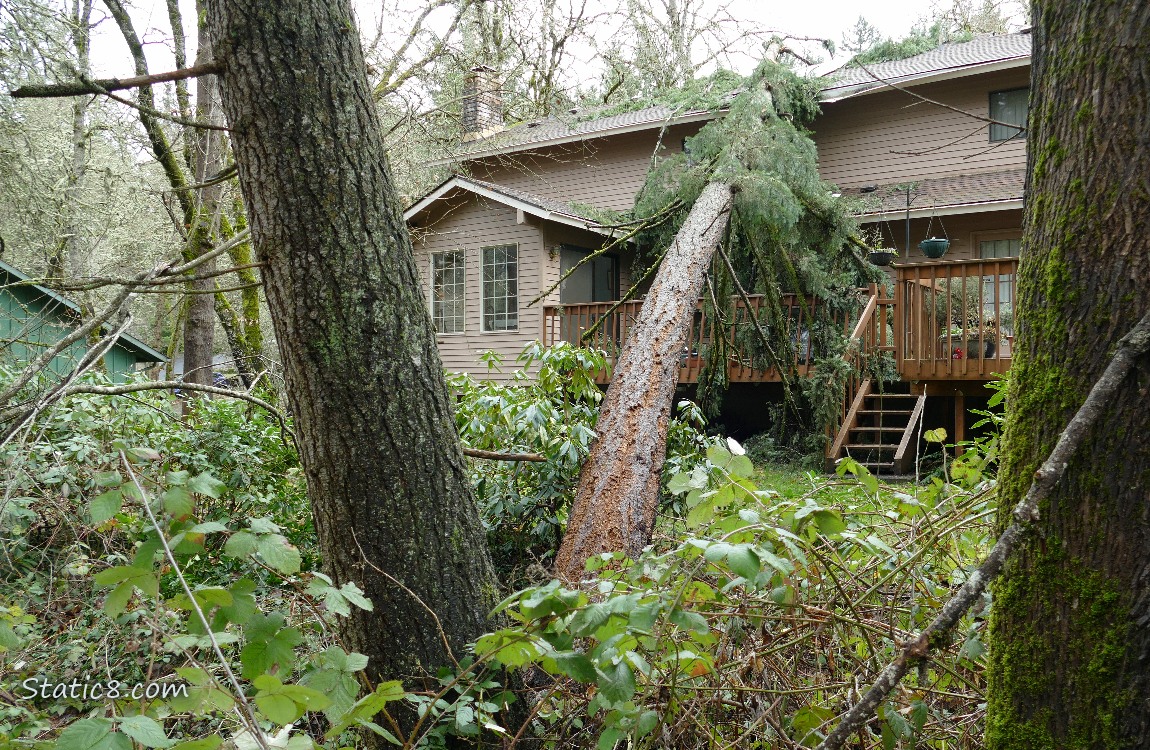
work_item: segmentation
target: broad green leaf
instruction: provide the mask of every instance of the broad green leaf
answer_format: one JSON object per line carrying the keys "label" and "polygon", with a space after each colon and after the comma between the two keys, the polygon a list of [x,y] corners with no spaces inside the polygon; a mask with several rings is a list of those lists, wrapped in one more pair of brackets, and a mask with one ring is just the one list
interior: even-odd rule
{"label": "broad green leaf", "polygon": [[304,708],[288,697],[278,693],[261,693],[255,696],[255,703],[268,719],[280,725],[286,725],[292,723],[304,713]]}
{"label": "broad green leaf", "polygon": [[626,735],[624,731],[616,727],[610,727],[603,730],[597,742],[597,750],[613,750],[619,740],[623,739]]}
{"label": "broad green leaf", "polygon": [[223,741],[221,737],[217,735],[213,735],[205,738],[183,742],[173,746],[172,750],[215,750],[221,745]]}
{"label": "broad green leaf", "polygon": [[838,512],[831,510],[820,510],[814,512],[813,518],[821,533],[827,536],[831,536],[845,531],[847,527]]}
{"label": "broad green leaf", "polygon": [[213,629],[222,630],[224,623],[219,621],[220,617],[228,622],[241,625],[245,625],[258,610],[254,595],[256,588],[255,583],[249,579],[239,579],[228,588],[232,598],[232,604],[221,607],[217,613],[217,622],[219,626]]}
{"label": "broad green leaf", "polygon": [[911,710],[910,714],[912,726],[915,733],[921,732],[928,717],[928,708],[925,702],[920,699],[914,699],[911,704]]}
{"label": "broad green leaf", "polygon": [[251,680],[276,668],[283,674],[290,673],[294,664],[294,647],[304,640],[298,630],[292,627],[286,627],[284,617],[277,613],[265,616],[255,615],[244,630],[246,644],[240,654],[243,676]]}
{"label": "broad green leaf", "polygon": [[611,614],[609,607],[602,602],[590,604],[580,610],[572,619],[569,626],[570,632],[578,637],[589,636],[603,624],[607,621]]}
{"label": "broad green leaf", "polygon": [[634,733],[636,737],[642,737],[648,734],[656,728],[660,722],[660,716],[658,712],[653,710],[646,710],[636,721]]}
{"label": "broad green leaf", "polygon": [[565,652],[553,655],[559,670],[564,674],[582,683],[588,684],[597,681],[597,675],[594,665],[588,657],[583,654],[575,652]]}
{"label": "broad green leaf", "polygon": [[754,550],[748,545],[736,545],[731,548],[726,557],[730,569],[737,574],[753,582],[760,570],[760,561]]}
{"label": "broad green leaf", "polygon": [[180,519],[187,517],[193,512],[194,504],[192,497],[188,490],[181,486],[173,486],[165,490],[162,498],[165,511],[175,518]]}
{"label": "broad green leaf", "polygon": [[707,547],[704,553],[705,559],[711,562],[716,562],[726,557],[732,548],[730,544],[723,542],[716,542]]}
{"label": "broad green leaf", "polygon": [[751,460],[745,455],[739,455],[734,457],[725,468],[729,473],[737,477],[748,478],[754,476],[754,466]]}
{"label": "broad green leaf", "polygon": [[725,448],[715,445],[711,445],[707,450],[706,455],[711,464],[717,467],[724,468],[730,463],[733,457],[731,453]]}
{"label": "broad green leaf", "polygon": [[405,692],[400,681],[390,681],[379,684],[375,691],[356,702],[352,709],[346,713],[341,721],[330,728],[324,737],[330,739],[337,736],[349,727],[356,725],[366,726],[374,732],[386,738],[391,737],[388,741],[397,745],[402,744],[391,735],[369,721],[373,717],[385,708],[387,703],[398,701],[404,698]]}
{"label": "broad green leaf", "polygon": [[249,520],[249,528],[251,532],[259,534],[279,533],[280,527],[268,518],[254,518]]}
{"label": "broad green leaf", "polygon": [[224,546],[224,555],[229,557],[240,558],[253,554],[256,550],[258,545],[258,539],[254,534],[244,531],[238,531],[231,534]]}
{"label": "broad green leaf", "polygon": [[140,569],[129,566],[116,566],[98,572],[93,575],[93,580],[97,585],[105,587],[113,585],[126,580],[138,574]]}
{"label": "broad green leaf", "polygon": [[119,729],[124,733],[145,747],[154,748],[168,748],[175,744],[175,741],[168,738],[162,725],[150,717],[139,715],[124,718],[119,720]]}
{"label": "broad green leaf", "polygon": [[190,479],[187,484],[189,490],[196,493],[208,496],[214,499],[219,499],[220,495],[226,488],[226,484],[216,479],[206,472],[204,472]]}
{"label": "broad green leaf", "polygon": [[825,722],[834,717],[834,713],[828,709],[820,706],[807,706],[799,709],[793,716],[791,724],[794,731],[794,738],[801,744],[807,747],[814,747],[822,740],[823,734],[818,730]]}
{"label": "broad green leaf", "polygon": [[110,471],[106,472],[101,472],[97,473],[93,476],[93,480],[96,485],[100,487],[118,487],[122,485],[123,481],[122,477],[118,471]]}
{"label": "broad green leaf", "polygon": [[117,489],[100,494],[91,501],[90,512],[93,523],[98,525],[114,517],[122,509],[123,497],[121,491]]}
{"label": "broad green leaf", "polygon": [[475,723],[475,711],[471,706],[463,705],[456,710],[455,721],[456,730],[465,735],[477,735],[479,732],[479,728]]}
{"label": "broad green leaf", "polygon": [[134,590],[132,584],[128,582],[123,582],[115,587],[109,594],[105,601],[103,608],[108,617],[115,619],[122,614],[128,603]]}
{"label": "broad green leaf", "polygon": [[111,720],[103,718],[90,718],[77,721],[65,728],[56,740],[55,746],[56,750],[132,750],[131,740],[126,735],[114,732]]}
{"label": "broad green leaf", "polygon": [[941,443],[945,441],[947,437],[947,432],[945,428],[938,428],[925,431],[923,437],[927,442],[936,443]]}
{"label": "broad green leaf", "polygon": [[330,700],[320,692],[301,685],[285,684],[271,675],[262,674],[253,679],[253,684],[259,691],[255,697],[256,704],[265,715],[274,722],[284,725],[294,722],[307,710],[322,710],[330,705]]}
{"label": "broad green leaf", "polygon": [[347,582],[342,585],[339,590],[342,596],[353,605],[365,611],[373,611],[373,603],[364,594],[362,590],[353,582]]}
{"label": "broad green leaf", "polygon": [[605,670],[597,669],[599,690],[603,697],[612,702],[620,702],[629,700],[635,694],[636,686],[633,672],[629,664],[623,661]]}
{"label": "broad green leaf", "polygon": [[19,647],[22,641],[9,624],[5,622],[0,621],[0,652]]}
{"label": "broad green leaf", "polygon": [[211,521],[198,524],[192,527],[191,531],[196,533],[205,534],[223,532],[228,531],[228,527],[222,523],[215,521]]}
{"label": "broad green leaf", "polygon": [[273,534],[261,538],[258,543],[258,551],[260,555],[269,566],[281,573],[287,575],[299,572],[301,564],[301,556],[298,550],[288,542],[286,538],[278,534]]}
{"label": "broad green leaf", "polygon": [[698,613],[685,610],[680,608],[676,608],[671,611],[668,618],[671,622],[683,630],[695,631],[704,634],[709,632],[709,626],[705,618]]}

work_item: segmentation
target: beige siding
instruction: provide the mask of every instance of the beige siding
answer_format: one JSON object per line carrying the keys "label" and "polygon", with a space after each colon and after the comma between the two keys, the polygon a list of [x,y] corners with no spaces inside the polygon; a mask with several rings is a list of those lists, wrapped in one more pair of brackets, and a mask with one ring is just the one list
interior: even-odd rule
{"label": "beige siding", "polygon": [[[542,337],[542,305],[528,307],[527,303],[540,292],[545,279],[557,278],[559,261],[550,259],[544,249],[543,236],[539,227],[530,223],[518,223],[516,209],[473,196],[442,201],[420,219],[420,227],[413,232],[416,262],[422,276],[425,298],[430,306],[430,253],[463,249],[465,253],[465,332],[457,334],[441,334],[437,337],[444,366],[449,371],[465,371],[480,377],[506,381],[507,373],[491,375],[478,356],[483,351],[496,351],[503,357],[505,372],[515,369],[515,360],[525,345]],[[481,299],[480,264],[481,248],[514,243],[518,246],[518,300],[519,330],[514,332],[482,332],[481,327]]]}
{"label": "beige siding", "polygon": [[[592,250],[600,249],[611,241],[605,236],[573,227],[548,222],[545,228],[546,247],[549,252],[559,252],[559,245],[568,244]],[[619,293],[621,294],[629,289],[631,284],[631,274],[634,257],[634,253],[627,245],[610,250],[619,257]],[[560,264],[555,262],[553,269],[553,278],[544,281],[546,289],[559,280]],[[546,304],[559,304],[559,291],[557,291],[547,297]]]}
{"label": "beige siding", "polygon": [[919,242],[929,234],[938,237],[946,236],[952,241],[944,260],[965,260],[978,258],[978,243],[981,234],[983,239],[990,239],[989,233],[999,236],[1021,236],[1021,210],[1007,210],[933,218],[933,223],[929,218],[911,219],[911,250],[908,258],[905,252],[905,220],[892,213],[887,220],[874,225],[880,228],[883,246],[889,247],[894,246],[900,251],[899,263],[925,263],[930,261],[917,247]]}
{"label": "beige siding", "polygon": [[[823,113],[813,125],[822,178],[844,187],[895,183],[931,177],[993,171],[1025,166],[1026,154],[1024,140],[990,143],[988,125],[963,114],[926,103],[898,91],[887,91],[823,105]],[[1028,86],[1028,68],[955,79],[914,88],[915,93],[982,117],[988,116],[989,92]]]}
{"label": "beige siding", "polygon": [[632,207],[635,196],[644,182],[657,146],[662,154],[681,152],[682,139],[699,131],[702,123],[691,123],[670,128],[660,137],[660,129],[653,129],[555,146],[530,152],[522,152],[470,163],[466,165],[473,177],[549,198],[624,212]]}

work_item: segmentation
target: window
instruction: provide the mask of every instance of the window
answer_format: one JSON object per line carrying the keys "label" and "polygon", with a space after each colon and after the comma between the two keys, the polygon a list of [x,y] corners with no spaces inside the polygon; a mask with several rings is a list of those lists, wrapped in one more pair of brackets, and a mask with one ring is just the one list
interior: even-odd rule
{"label": "window", "polygon": [[997,142],[1025,136],[1024,128],[1027,122],[1028,100],[1028,88],[1017,89],[990,93],[989,102],[989,118],[1002,123],[1018,124],[1019,128],[1013,128],[1008,125],[990,124],[990,142]]}
{"label": "window", "polygon": [[983,259],[991,259],[1015,257],[1019,257],[1020,245],[1020,238],[1006,238],[1000,239],[979,240],[979,257]]}
{"label": "window", "polygon": [[446,334],[463,332],[465,327],[465,253],[461,249],[456,251],[435,253],[431,255],[432,269],[432,319],[437,332]]}
{"label": "window", "polygon": [[518,300],[517,245],[494,246],[481,249],[482,279],[482,331],[514,331],[518,329],[517,304]]}
{"label": "window", "polygon": [[[1015,282],[1015,274],[1001,274],[983,278],[982,298],[985,318],[990,319],[997,316],[1004,334],[1013,334],[1013,302]],[[991,233],[991,238],[978,240],[979,258],[986,259],[1016,258],[1020,255],[1020,239],[1016,236],[1003,238],[1002,233]]]}
{"label": "window", "polygon": [[561,245],[561,277],[576,269],[560,283],[560,303],[575,303],[613,301],[617,299],[619,280],[617,255],[605,254],[588,260],[584,259],[593,251],[570,245]]}

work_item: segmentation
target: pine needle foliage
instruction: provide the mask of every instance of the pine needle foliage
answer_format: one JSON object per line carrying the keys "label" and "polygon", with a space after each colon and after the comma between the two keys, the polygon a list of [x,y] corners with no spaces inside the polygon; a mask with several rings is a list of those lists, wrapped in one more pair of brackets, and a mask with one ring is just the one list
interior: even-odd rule
{"label": "pine needle foliage", "polygon": [[[861,299],[859,289],[882,275],[859,254],[858,227],[847,208],[833,197],[834,188],[819,178],[816,149],[807,127],[818,113],[817,84],[767,60],[742,83],[725,116],[712,121],[687,142],[684,152],[659,161],[649,174],[634,206],[636,219],[665,215],[670,206],[676,216],[642,232],[638,264],[645,270],[671,242],[693,204],[708,182],[732,184],[736,192],[728,232],[708,275],[704,315],[717,326],[704,357],[708,364],[699,381],[698,400],[709,416],[717,415],[727,383],[727,362],[733,356],[749,356],[754,367],[778,369],[786,386],[788,411],[808,434],[830,423],[838,406],[848,369],[843,367],[847,325],[857,314]],[[743,295],[763,295],[757,322],[737,309]],[[802,388],[795,388],[800,365],[810,366]],[[784,306],[787,294],[795,295],[798,305]]]}

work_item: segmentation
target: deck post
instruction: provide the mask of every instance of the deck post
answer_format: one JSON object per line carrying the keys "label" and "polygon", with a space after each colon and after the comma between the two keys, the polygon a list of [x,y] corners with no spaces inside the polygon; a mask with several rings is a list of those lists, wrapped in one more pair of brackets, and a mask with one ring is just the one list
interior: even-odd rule
{"label": "deck post", "polygon": [[965,393],[961,390],[956,390],[954,399],[955,405],[955,431],[956,457],[964,454],[964,447],[960,444],[965,441]]}

